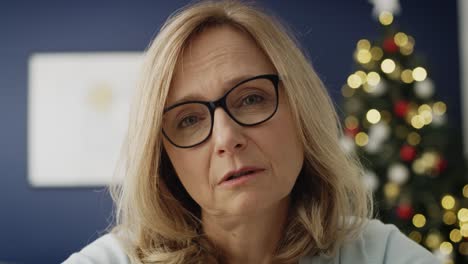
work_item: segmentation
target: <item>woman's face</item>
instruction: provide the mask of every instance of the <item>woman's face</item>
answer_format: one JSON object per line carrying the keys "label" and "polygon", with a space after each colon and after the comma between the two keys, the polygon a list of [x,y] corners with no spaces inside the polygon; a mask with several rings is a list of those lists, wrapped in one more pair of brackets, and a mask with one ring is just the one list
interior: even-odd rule
{"label": "woman's face", "polygon": [[[286,201],[294,185],[303,163],[303,148],[297,136],[290,111],[280,81],[278,110],[272,118],[261,124],[249,127],[239,125],[220,107],[215,110],[212,134],[208,140],[197,146],[190,148],[178,148],[164,138],[163,144],[181,182],[189,194],[201,206],[202,214],[223,216],[236,215],[246,215],[279,205],[281,201]],[[230,88],[243,79],[264,74],[276,74],[276,70],[265,55],[248,35],[228,26],[210,28],[194,38],[184,52],[176,70],[166,106],[170,106],[188,96],[191,100],[214,101],[223,96]],[[222,180],[229,173],[243,168],[249,170],[255,169],[255,173],[233,180]]]}

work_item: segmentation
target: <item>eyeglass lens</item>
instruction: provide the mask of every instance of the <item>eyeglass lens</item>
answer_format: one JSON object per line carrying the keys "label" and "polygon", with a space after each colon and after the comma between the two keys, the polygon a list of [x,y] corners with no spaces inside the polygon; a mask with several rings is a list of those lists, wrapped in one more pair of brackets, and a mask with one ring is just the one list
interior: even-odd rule
{"label": "eyeglass lens", "polygon": [[[258,78],[243,83],[229,92],[226,98],[226,107],[231,117],[243,125],[252,125],[263,121],[269,118],[275,112],[277,105],[277,93],[274,82],[267,78]],[[211,132],[213,119],[210,112],[209,106],[200,102],[185,103],[171,109],[164,114],[163,129],[166,135],[173,144],[183,147],[194,145],[199,143],[206,139]]]}

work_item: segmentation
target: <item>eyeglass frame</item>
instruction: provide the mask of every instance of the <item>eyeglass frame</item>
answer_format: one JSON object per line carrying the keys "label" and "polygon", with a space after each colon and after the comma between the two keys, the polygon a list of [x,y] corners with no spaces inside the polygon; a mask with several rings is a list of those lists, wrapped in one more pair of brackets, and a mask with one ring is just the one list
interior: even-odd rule
{"label": "eyeglass frame", "polygon": [[[228,115],[228,116],[238,124],[245,127],[249,127],[258,125],[263,123],[267,121],[273,117],[277,111],[279,103],[279,98],[278,89],[280,80],[281,80],[277,74],[262,74],[249,78],[238,83],[233,87],[228,90],[222,97],[214,101],[204,101],[196,100],[181,102],[168,107],[163,110],[163,115],[167,112],[181,105],[196,103],[201,104],[207,107],[209,111],[211,119],[210,129],[208,135],[201,141],[195,144],[187,146],[183,146],[175,144],[166,133],[162,127],[162,132],[165,138],[173,145],[179,148],[191,148],[199,145],[207,141],[211,137],[213,129],[214,121],[214,113],[217,107],[221,107]],[[241,85],[245,83],[257,79],[267,79],[272,82],[275,91],[276,99],[276,105],[274,110],[270,116],[263,120],[259,122],[251,124],[245,124],[236,119],[233,115],[229,110],[226,103],[226,99],[229,94],[234,90]]]}

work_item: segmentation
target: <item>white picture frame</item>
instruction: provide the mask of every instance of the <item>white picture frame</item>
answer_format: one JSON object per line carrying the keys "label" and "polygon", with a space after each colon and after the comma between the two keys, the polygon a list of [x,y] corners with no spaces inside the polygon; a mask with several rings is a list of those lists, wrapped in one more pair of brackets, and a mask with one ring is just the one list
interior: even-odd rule
{"label": "white picture frame", "polygon": [[28,180],[32,187],[85,187],[106,185],[111,182],[123,139],[127,129],[129,109],[141,68],[142,52],[100,52],[93,53],[78,52],[74,53],[35,53],[29,57],[28,104]]}

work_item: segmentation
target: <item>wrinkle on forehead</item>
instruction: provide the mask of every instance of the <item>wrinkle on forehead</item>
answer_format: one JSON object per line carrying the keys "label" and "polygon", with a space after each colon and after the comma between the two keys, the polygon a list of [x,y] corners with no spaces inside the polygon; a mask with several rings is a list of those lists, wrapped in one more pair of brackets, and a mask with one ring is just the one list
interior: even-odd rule
{"label": "wrinkle on forehead", "polygon": [[[212,76],[225,77],[219,79],[225,79],[232,75],[236,75],[238,72],[226,70],[232,65],[242,65],[241,62],[251,53],[242,49],[236,49],[234,45],[233,48],[229,47],[221,47],[204,54],[189,54],[181,66],[181,77],[183,78],[185,74],[198,79],[202,79],[207,76]],[[200,81],[205,83],[207,80]]]}
{"label": "wrinkle on forehead", "polygon": [[[226,80],[235,79],[235,77],[259,74],[274,73],[274,68],[270,61],[251,36],[247,33],[235,27],[229,26],[217,26],[205,30],[201,33],[194,36],[188,41],[180,56],[174,73],[172,86],[167,99],[168,105],[172,101],[176,100],[188,93],[196,93],[205,95],[210,94],[212,98],[216,98],[222,94],[223,87],[227,85]],[[229,31],[221,31],[226,28]],[[184,87],[182,92],[181,87]]]}
{"label": "wrinkle on forehead", "polygon": [[[202,67],[206,65],[208,68],[210,63],[214,63],[215,68],[224,64],[229,60],[241,60],[241,56],[251,56],[250,52],[257,53],[263,53],[258,46],[256,42],[249,33],[235,25],[225,24],[214,24],[197,31],[194,35],[190,36],[183,48],[181,55],[177,64],[176,74],[179,73],[183,75],[186,71],[193,70],[197,70],[202,71]],[[224,39],[218,39],[207,41],[207,38],[213,37],[213,31],[217,31],[224,29],[232,31],[236,36],[240,36],[229,40],[230,41],[226,44]],[[213,42],[220,42],[224,44],[223,46],[217,45],[214,49],[207,52],[206,48],[200,47],[202,43],[206,44],[210,44]],[[220,37],[225,38],[227,33],[221,31],[222,32]],[[197,46],[195,50],[193,46]],[[247,43],[251,45],[244,45]]]}
{"label": "wrinkle on forehead", "polygon": [[[187,44],[181,55],[181,59],[177,65],[176,73],[180,71],[182,74],[186,71],[194,70],[203,71],[204,67],[212,67],[217,68],[231,61],[241,60],[247,56],[252,56],[252,53],[262,53],[253,39],[244,32],[229,26],[224,26],[224,28],[234,29],[241,37],[232,39],[227,43],[223,43],[224,45],[218,45],[213,49],[208,51],[204,48],[200,47],[202,43],[206,44],[207,40],[205,39],[207,34],[203,34],[192,37]],[[225,42],[225,40],[219,40],[215,39],[214,42]],[[252,45],[245,46],[246,40]],[[222,28],[223,27],[217,27],[210,30]],[[193,47],[195,46],[199,46],[195,49]],[[203,31],[208,32],[209,30]]]}

